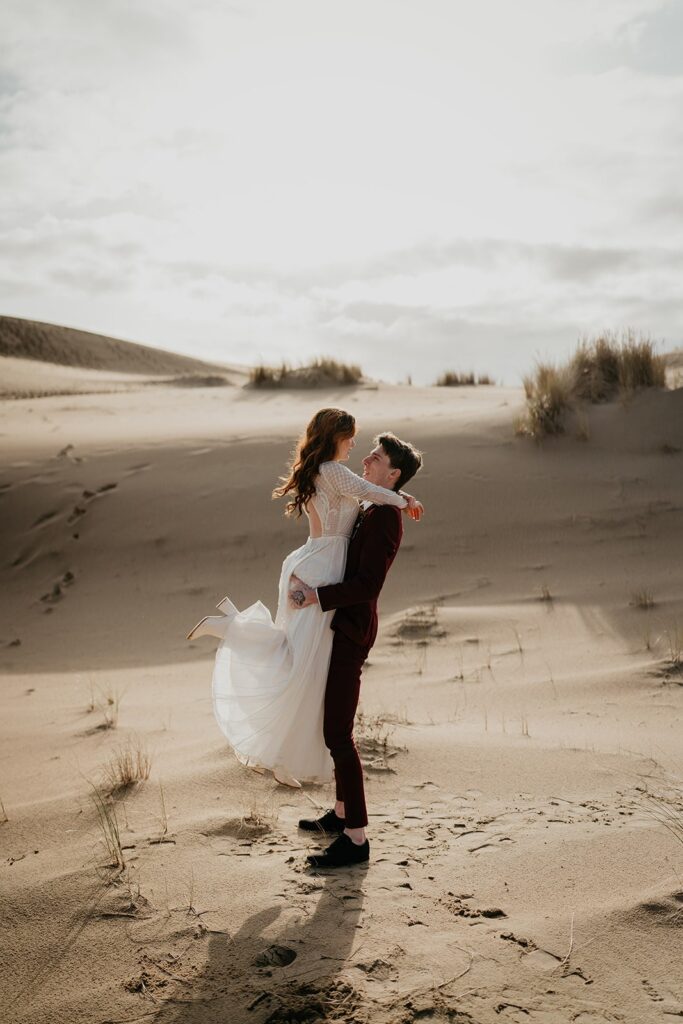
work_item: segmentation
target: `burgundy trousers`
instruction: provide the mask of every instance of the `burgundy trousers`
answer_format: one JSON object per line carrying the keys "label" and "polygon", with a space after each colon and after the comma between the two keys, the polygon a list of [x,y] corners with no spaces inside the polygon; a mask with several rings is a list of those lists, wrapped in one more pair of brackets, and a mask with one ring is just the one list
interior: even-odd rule
{"label": "burgundy trousers", "polygon": [[344,802],[346,828],[363,828],[368,822],[364,791],[362,767],[353,736],[354,721],[359,699],[362,666],[369,651],[357,646],[342,633],[335,630],[325,696],[324,715],[324,739],[334,761],[336,789],[336,800]]}

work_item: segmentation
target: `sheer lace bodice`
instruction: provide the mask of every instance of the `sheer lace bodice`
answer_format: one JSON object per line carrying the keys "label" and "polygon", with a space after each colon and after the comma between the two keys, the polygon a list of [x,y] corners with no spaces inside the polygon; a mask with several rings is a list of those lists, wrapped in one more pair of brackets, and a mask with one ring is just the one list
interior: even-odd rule
{"label": "sheer lace bodice", "polygon": [[330,461],[321,464],[316,484],[316,493],[310,500],[319,519],[322,530],[322,536],[338,536],[349,537],[358,514],[360,500],[368,500],[379,505],[392,505],[398,508],[405,508],[407,503],[405,499],[394,491],[371,483],[354,473],[338,461]]}

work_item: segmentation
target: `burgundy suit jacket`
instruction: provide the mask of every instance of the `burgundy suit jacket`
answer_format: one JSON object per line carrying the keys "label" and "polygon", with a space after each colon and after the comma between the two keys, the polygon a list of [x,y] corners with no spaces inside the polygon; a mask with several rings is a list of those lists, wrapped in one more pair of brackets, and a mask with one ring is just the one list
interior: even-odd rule
{"label": "burgundy suit jacket", "polygon": [[323,611],[336,610],[332,620],[331,626],[367,652],[373,645],[377,632],[377,600],[387,574],[400,545],[403,533],[401,509],[387,505],[372,505],[365,511],[363,519],[349,544],[344,578],[342,582],[317,588],[319,602]]}

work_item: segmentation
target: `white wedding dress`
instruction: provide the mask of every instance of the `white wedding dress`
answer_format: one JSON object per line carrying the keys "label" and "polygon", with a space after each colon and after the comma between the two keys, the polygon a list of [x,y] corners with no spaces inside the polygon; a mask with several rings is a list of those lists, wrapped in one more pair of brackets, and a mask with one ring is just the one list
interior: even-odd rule
{"label": "white wedding dress", "polygon": [[233,613],[217,651],[213,679],[213,700],[217,722],[240,761],[250,767],[273,770],[277,776],[305,782],[325,783],[333,778],[333,762],[323,740],[324,697],[333,638],[331,626],[333,611],[323,612],[317,604],[293,611],[288,604],[289,581],[293,572],[311,587],[343,581],[348,543],[359,509],[359,500],[405,508],[406,500],[395,492],[364,480],[336,461],[321,464],[308,523],[322,528],[322,535],[308,540],[285,558],[280,577],[277,615],[274,622],[267,608],[259,600],[244,611]]}

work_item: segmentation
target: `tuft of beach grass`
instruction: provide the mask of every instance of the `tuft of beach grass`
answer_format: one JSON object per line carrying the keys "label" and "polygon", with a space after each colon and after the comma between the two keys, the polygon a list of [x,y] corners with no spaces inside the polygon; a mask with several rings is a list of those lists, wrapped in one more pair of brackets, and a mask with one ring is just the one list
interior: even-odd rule
{"label": "tuft of beach grass", "polygon": [[107,793],[114,795],[148,779],[151,771],[151,758],[140,738],[132,736],[127,742],[115,751],[103,771],[103,784]]}
{"label": "tuft of beach grass", "polygon": [[126,865],[120,837],[120,829],[115,806],[101,790],[91,783],[92,799],[96,812],[103,843],[109,859],[106,866],[114,868],[119,872],[123,871]]}
{"label": "tuft of beach grass", "polygon": [[359,365],[345,363],[331,358],[321,357],[304,366],[294,367],[284,361],[280,366],[258,365],[252,368],[249,375],[249,386],[256,388],[313,388],[334,385],[350,386],[362,382],[362,371]]}
{"label": "tuft of beach grass", "polygon": [[[667,387],[665,358],[655,352],[655,346],[652,340],[628,330],[620,335],[613,332],[605,332],[592,339],[582,339],[570,360],[562,365],[539,362],[534,373],[524,377],[526,413],[515,421],[515,433],[539,440],[564,433],[566,424],[566,414],[571,410],[579,411],[581,403],[600,403],[627,396],[645,388],[663,388]],[[589,440],[588,422],[579,416],[578,439]]]}
{"label": "tuft of beach grass", "polygon": [[444,371],[436,380],[435,386],[441,387],[480,386],[491,386],[495,384],[493,378],[488,374],[480,374],[476,376],[473,372]]}

